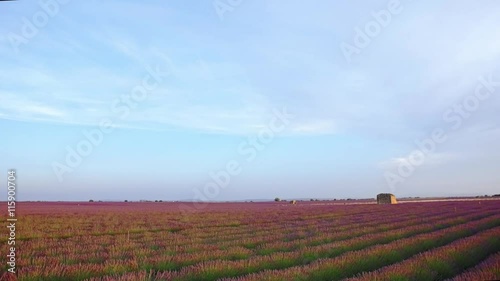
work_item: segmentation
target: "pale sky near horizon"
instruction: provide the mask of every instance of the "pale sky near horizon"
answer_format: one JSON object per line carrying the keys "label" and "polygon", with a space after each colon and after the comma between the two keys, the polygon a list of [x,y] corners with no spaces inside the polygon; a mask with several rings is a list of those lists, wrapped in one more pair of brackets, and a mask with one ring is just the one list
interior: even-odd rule
{"label": "pale sky near horizon", "polygon": [[[246,1],[212,0],[193,3],[186,1],[43,1],[0,1],[0,182],[6,182],[8,168],[18,170],[18,200],[137,200],[142,199],[195,200],[201,197],[211,200],[236,200],[270,198],[370,198],[381,192],[392,192],[399,196],[456,196],[500,193],[500,4],[496,1],[301,1]],[[72,166],[67,160],[87,138],[88,132],[95,132],[103,120],[111,120],[116,128],[90,147],[91,151]],[[238,163],[238,173],[230,176],[230,184],[215,191],[206,186],[215,181],[211,175],[227,168],[227,163]],[[423,151],[424,160],[409,157],[435,130],[442,131],[442,142],[434,143],[432,151]],[[258,136],[270,129],[269,122],[279,123],[281,129],[263,143]],[[283,123],[275,114],[284,110],[293,117]],[[142,100],[132,98],[146,86]],[[0,199],[6,199],[6,188]]]}

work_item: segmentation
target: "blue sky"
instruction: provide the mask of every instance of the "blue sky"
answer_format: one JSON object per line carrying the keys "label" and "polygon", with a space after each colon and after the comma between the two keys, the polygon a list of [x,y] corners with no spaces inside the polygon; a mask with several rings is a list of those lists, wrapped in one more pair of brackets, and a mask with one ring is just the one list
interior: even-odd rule
{"label": "blue sky", "polygon": [[[4,171],[0,178],[5,183],[7,169],[17,168],[20,200],[157,199],[170,200],[198,200],[213,179],[209,174],[225,170],[231,160],[239,164],[239,173],[230,176],[230,183],[211,194],[209,200],[226,200],[268,198],[368,198],[382,192],[393,192],[399,196],[438,196],[500,193],[500,129],[499,124],[500,66],[500,5],[495,1],[351,1],[347,2],[321,1],[200,1],[195,4],[184,1],[52,1],[4,2],[0,3],[0,171]],[[87,141],[86,132],[95,132],[104,119],[114,125],[73,168],[67,162],[68,153]],[[429,138],[435,130],[443,130],[446,141],[437,142],[429,152],[416,144]],[[274,132],[270,126],[278,111],[294,116]],[[258,136],[270,131],[274,134],[263,143]],[[410,157],[414,151],[423,153],[422,162]],[[141,99],[129,100],[133,93],[142,93]]]}

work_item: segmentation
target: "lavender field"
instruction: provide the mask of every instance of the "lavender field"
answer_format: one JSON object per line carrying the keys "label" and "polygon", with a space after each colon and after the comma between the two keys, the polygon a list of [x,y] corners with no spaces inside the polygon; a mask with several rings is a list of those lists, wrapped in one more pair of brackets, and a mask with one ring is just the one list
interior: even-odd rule
{"label": "lavender field", "polygon": [[[298,202],[295,206],[281,202],[257,203],[211,203],[200,213],[180,213],[178,203],[23,203],[19,205],[18,252],[18,280],[264,280],[445,280],[450,278],[458,280],[500,279],[499,264],[500,242],[500,200],[407,203],[395,205],[353,204],[326,202]],[[1,280],[11,280],[13,275],[5,274]]]}

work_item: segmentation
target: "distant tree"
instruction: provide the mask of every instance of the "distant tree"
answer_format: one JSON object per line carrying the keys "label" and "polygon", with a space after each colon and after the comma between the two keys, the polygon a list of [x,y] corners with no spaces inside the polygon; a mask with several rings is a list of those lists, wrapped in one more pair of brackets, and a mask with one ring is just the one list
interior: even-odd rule
{"label": "distant tree", "polygon": [[281,200],[281,199],[277,197],[273,200],[276,202],[280,202]]}
{"label": "distant tree", "polygon": [[124,200],[124,202],[128,202],[128,200]]}
{"label": "distant tree", "polygon": [[90,201],[89,199],[89,202],[93,202],[95,201],[91,199]]}
{"label": "distant tree", "polygon": [[314,201],[314,199],[310,199],[310,201]]}
{"label": "distant tree", "polygon": [[159,200],[159,202],[163,202],[163,200]]}

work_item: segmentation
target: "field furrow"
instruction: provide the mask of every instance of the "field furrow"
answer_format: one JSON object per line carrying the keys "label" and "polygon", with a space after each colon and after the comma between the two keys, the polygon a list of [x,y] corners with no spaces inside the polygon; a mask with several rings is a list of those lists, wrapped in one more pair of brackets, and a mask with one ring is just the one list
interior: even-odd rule
{"label": "field furrow", "polygon": [[380,280],[443,280],[454,276],[464,270],[468,268],[476,265],[477,261],[483,260],[491,254],[500,251],[500,227],[496,227],[479,233],[476,235],[458,240],[450,244],[421,253],[411,258],[373,272],[361,274],[358,278],[348,279],[352,281],[357,280],[361,281]]}

